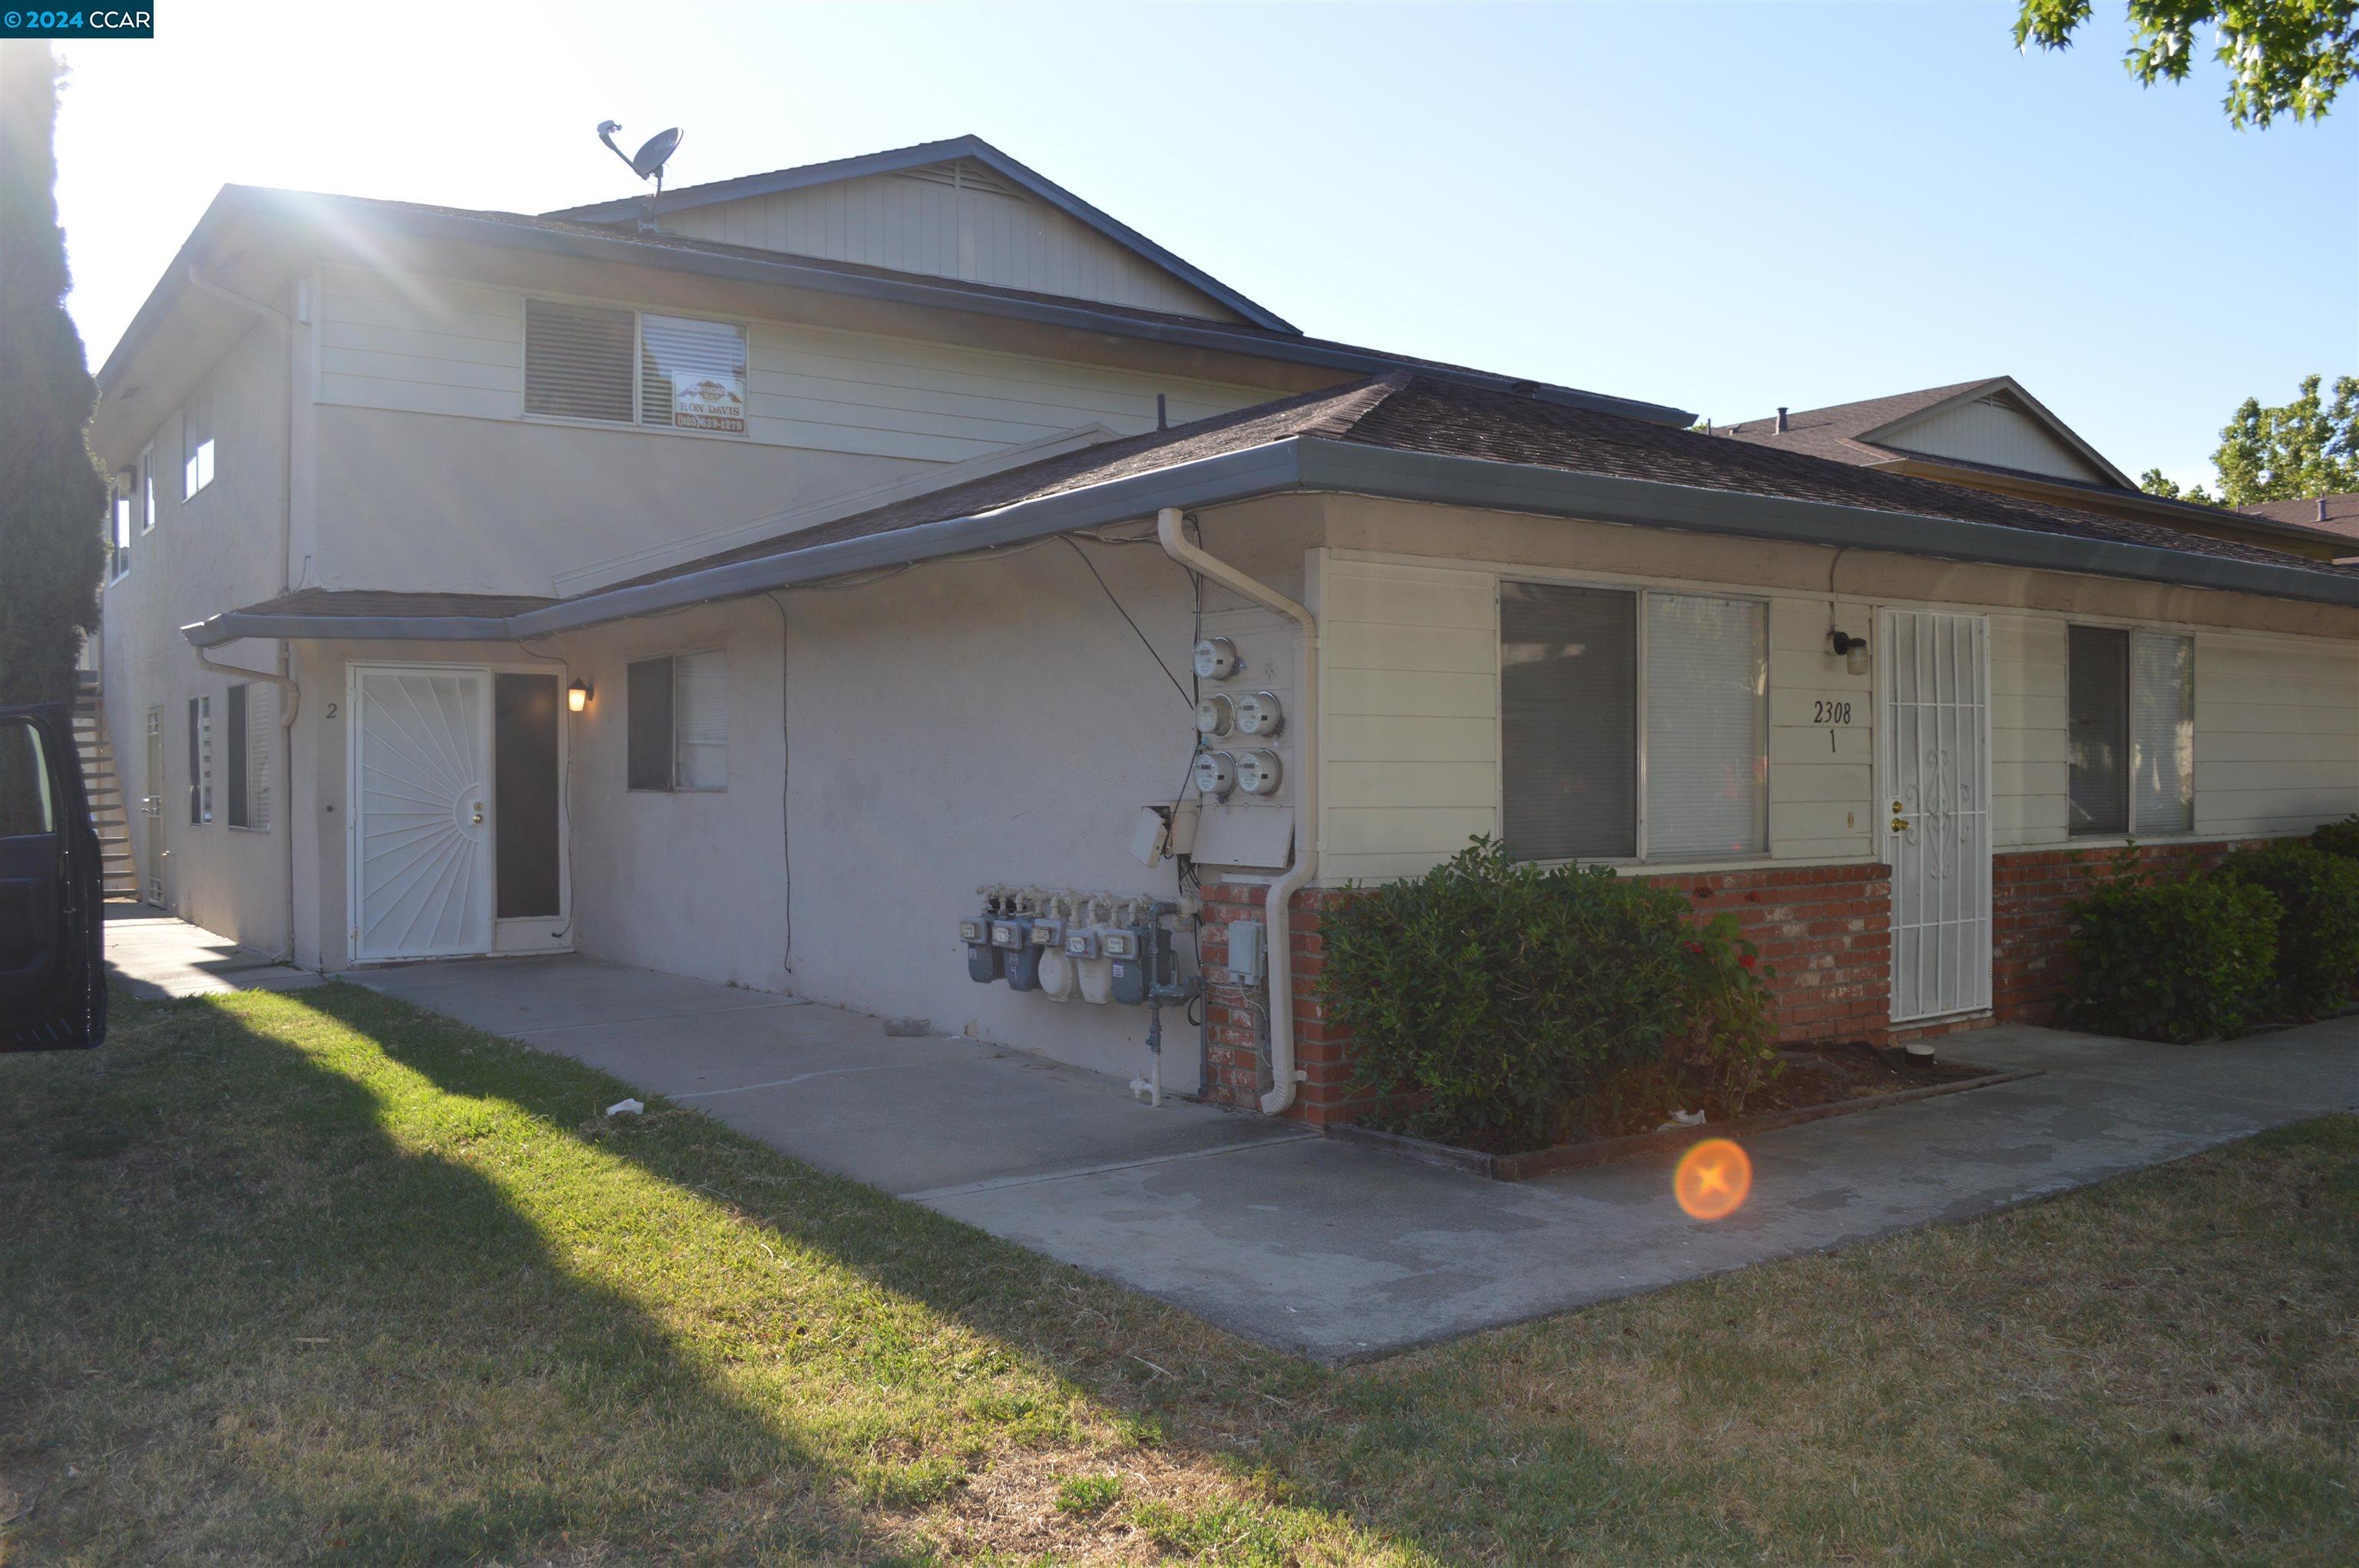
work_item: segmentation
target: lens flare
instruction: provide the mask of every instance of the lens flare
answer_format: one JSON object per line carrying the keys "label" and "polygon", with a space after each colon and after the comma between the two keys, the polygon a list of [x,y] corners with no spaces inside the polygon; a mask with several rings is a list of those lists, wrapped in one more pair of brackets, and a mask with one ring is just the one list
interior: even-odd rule
{"label": "lens flare", "polygon": [[1697,1220],[1715,1221],[1729,1215],[1743,1204],[1749,1192],[1752,1176],[1749,1158],[1738,1144],[1726,1138],[1710,1138],[1693,1145],[1680,1160],[1674,1174],[1674,1194],[1685,1213]]}

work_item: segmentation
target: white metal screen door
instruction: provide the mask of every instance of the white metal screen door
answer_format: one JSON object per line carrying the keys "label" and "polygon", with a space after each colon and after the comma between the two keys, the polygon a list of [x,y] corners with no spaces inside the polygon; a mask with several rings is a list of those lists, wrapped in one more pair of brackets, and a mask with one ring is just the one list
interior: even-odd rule
{"label": "white metal screen door", "polygon": [[353,674],[353,941],[356,959],[409,958],[486,953],[492,942],[491,706],[488,671],[420,667],[356,667]]}
{"label": "white metal screen door", "polygon": [[1896,1022],[1971,1011],[1989,1006],[1991,985],[1990,727],[1986,617],[1975,615],[1886,610],[1883,616],[1883,694],[1879,742],[1885,805],[1890,808],[1885,840],[1893,877],[1891,1014]]}

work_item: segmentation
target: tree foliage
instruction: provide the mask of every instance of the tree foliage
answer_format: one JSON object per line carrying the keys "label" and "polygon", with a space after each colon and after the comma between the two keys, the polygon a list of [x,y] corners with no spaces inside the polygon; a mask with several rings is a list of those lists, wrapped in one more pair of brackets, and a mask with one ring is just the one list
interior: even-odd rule
{"label": "tree foliage", "polygon": [[63,238],[56,215],[53,135],[60,70],[46,43],[0,45],[0,702],[69,699],[80,636],[97,627],[97,586],[103,561],[104,483],[87,448],[85,431],[95,397],[78,332],[61,304],[69,284]]}
{"label": "tree foliage", "polygon": [[2338,376],[2331,403],[2321,398],[2322,376],[2311,374],[2299,383],[2299,396],[2286,406],[2266,407],[2248,397],[2222,432],[2222,444],[2212,456],[2223,491],[2223,505],[2240,506],[2266,501],[2294,499],[2359,491],[2359,377]]}
{"label": "tree foliage", "polygon": [[2266,407],[2248,396],[2221,432],[2222,441],[2212,457],[2220,490],[2216,496],[2199,484],[2183,489],[2154,467],[2140,476],[2141,489],[2158,496],[2236,508],[2260,503],[2359,492],[2359,377],[2338,376],[2330,400],[2322,395],[2323,376],[2314,374],[2300,381],[2297,397],[2286,405]]}
{"label": "tree foliage", "polygon": [[[2125,0],[2134,39],[2125,57],[2125,68],[2147,87],[2158,81],[2184,82],[2193,66],[2198,26],[2213,27],[2215,56],[2228,71],[2230,85],[2222,105],[2233,125],[2267,127],[2281,114],[2298,121],[2321,119],[2359,64],[2359,0]],[[2064,49],[2092,13],[2092,0],[2022,0],[2013,36],[2019,49],[2033,43],[2049,49]]]}

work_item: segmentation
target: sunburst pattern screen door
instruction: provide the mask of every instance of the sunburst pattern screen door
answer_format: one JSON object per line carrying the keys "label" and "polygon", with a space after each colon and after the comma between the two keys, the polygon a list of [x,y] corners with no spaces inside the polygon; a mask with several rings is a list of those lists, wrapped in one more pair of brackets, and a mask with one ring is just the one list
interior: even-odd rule
{"label": "sunburst pattern screen door", "polygon": [[361,666],[353,670],[353,934],[356,959],[412,958],[486,953],[492,939],[491,710],[489,673],[484,670]]}
{"label": "sunburst pattern screen door", "polygon": [[1986,1008],[1991,999],[1990,721],[1986,617],[1977,615],[1886,610],[1883,617],[1883,695],[1879,740],[1886,805],[1890,808],[1885,839],[1893,880],[1891,1015],[1896,1022]]}

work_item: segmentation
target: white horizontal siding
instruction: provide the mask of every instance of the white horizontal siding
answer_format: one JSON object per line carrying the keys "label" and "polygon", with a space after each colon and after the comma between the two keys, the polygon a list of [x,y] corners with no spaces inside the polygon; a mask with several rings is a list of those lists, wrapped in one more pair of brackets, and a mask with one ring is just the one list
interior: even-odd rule
{"label": "white horizontal siding", "polygon": [[[1148,374],[926,342],[755,321],[747,325],[747,439],[754,443],[951,463],[1096,424],[1125,435],[1156,429],[1158,394],[1170,423],[1181,423],[1271,399],[1272,389]],[[321,398],[356,406],[480,418],[523,417],[523,294],[449,280],[336,267],[325,273],[320,343]]]}
{"label": "white horizontal siding", "polygon": [[1322,688],[1327,706],[1322,731],[1322,878],[1379,880],[1419,874],[1466,846],[1470,837],[1497,833],[1498,718],[1496,579],[1486,573],[1330,557],[1321,576]]}
{"label": "white horizontal siding", "polygon": [[1900,450],[1984,463],[2068,479],[2102,482],[2107,477],[2038,421],[2022,411],[1984,398],[1950,408],[1886,437],[1883,443]]}
{"label": "white horizontal siding", "polygon": [[1237,315],[1176,277],[1048,204],[1024,194],[951,187],[937,181],[895,173],[716,203],[667,215],[666,227],[683,234],[768,250],[1221,321],[1238,321]]}

